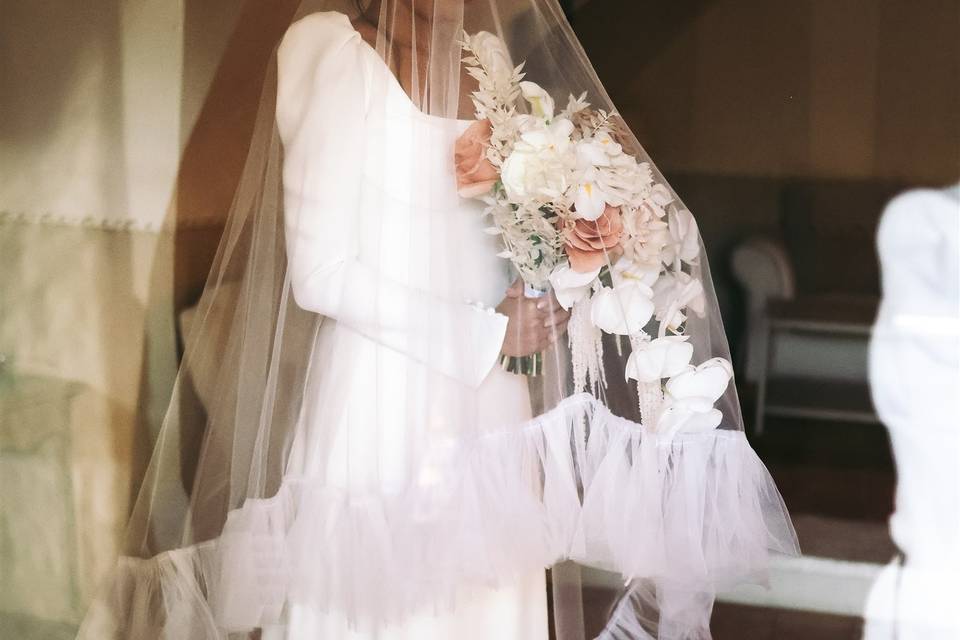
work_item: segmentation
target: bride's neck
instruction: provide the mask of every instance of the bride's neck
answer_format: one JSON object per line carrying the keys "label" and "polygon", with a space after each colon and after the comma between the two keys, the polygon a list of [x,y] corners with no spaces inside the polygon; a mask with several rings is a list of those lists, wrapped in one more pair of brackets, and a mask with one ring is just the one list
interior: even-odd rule
{"label": "bride's neck", "polygon": [[415,48],[421,52],[426,52],[431,38],[432,17],[424,11],[417,8],[417,0],[374,0],[361,15],[361,19],[375,27],[380,26],[387,40],[395,46],[411,49]]}

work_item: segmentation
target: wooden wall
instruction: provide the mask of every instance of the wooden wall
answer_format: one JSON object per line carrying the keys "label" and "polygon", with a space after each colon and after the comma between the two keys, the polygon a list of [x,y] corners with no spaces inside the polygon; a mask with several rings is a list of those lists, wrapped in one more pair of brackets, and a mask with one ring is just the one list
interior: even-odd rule
{"label": "wooden wall", "polygon": [[576,15],[575,26],[605,85],[656,161],[666,171],[763,176],[878,178],[922,184],[947,184],[960,179],[960,3],[955,0],[691,0],[660,4],[643,0],[593,0]]}

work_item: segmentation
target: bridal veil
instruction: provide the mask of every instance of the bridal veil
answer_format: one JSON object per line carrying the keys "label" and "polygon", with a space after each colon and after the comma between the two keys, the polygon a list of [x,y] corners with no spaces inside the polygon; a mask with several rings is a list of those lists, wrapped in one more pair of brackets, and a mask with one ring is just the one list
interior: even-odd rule
{"label": "bridal veil", "polygon": [[[261,629],[282,624],[293,605],[340,613],[357,629],[380,629],[418,611],[448,609],[472,585],[496,587],[526,572],[569,560],[617,573],[626,585],[601,638],[709,638],[709,616],[716,591],[746,579],[762,580],[771,553],[797,553],[796,539],[779,494],[744,435],[726,342],[697,223],[617,113],[555,0],[317,0],[303,3],[270,62],[249,155],[186,348],[174,393],[131,519],[124,554],[84,622],[81,638],[256,638]],[[518,273],[531,297],[547,289],[571,315],[566,331],[529,358],[500,354],[509,322],[495,308]],[[563,601],[557,598],[554,615],[564,620]]]}

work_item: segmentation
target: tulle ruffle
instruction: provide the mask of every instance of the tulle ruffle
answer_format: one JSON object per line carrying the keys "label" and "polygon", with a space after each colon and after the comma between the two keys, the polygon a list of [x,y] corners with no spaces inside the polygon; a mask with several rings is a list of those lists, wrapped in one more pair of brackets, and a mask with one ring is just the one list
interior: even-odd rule
{"label": "tulle ruffle", "polygon": [[[762,579],[770,552],[797,553],[796,537],[773,481],[741,431],[715,430],[662,440],[639,424],[616,416],[589,394],[577,394],[517,430],[489,434],[472,442],[456,455],[457,482],[399,494],[348,492],[302,478],[287,478],[273,498],[249,500],[230,514],[220,538],[145,559],[121,558],[108,590],[93,604],[80,638],[135,637],[226,639],[228,634],[278,622],[288,602],[341,612],[359,628],[388,624],[422,608],[452,606],[464,585],[502,585],[526,573],[566,558],[618,572],[636,585],[657,585],[660,629],[670,625],[671,609],[676,616],[677,638],[702,623],[703,607],[688,616],[678,604],[744,579]],[[632,637],[614,629],[641,625],[626,597],[608,628],[608,638]]]}

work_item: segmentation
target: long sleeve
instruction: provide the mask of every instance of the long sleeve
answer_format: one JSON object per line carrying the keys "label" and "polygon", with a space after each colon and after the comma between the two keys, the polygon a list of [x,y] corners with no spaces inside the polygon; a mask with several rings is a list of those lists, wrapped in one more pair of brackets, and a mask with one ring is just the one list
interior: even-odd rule
{"label": "long sleeve", "polygon": [[293,294],[298,306],[330,318],[377,343],[397,351],[467,385],[478,387],[497,361],[508,319],[490,309],[479,309],[463,301],[444,300],[426,291],[411,287],[383,272],[386,265],[372,264],[361,259],[360,216],[368,91],[359,35],[340,14],[314,14],[295,23],[286,34],[278,51],[277,125],[284,148],[283,178],[287,258]]}

